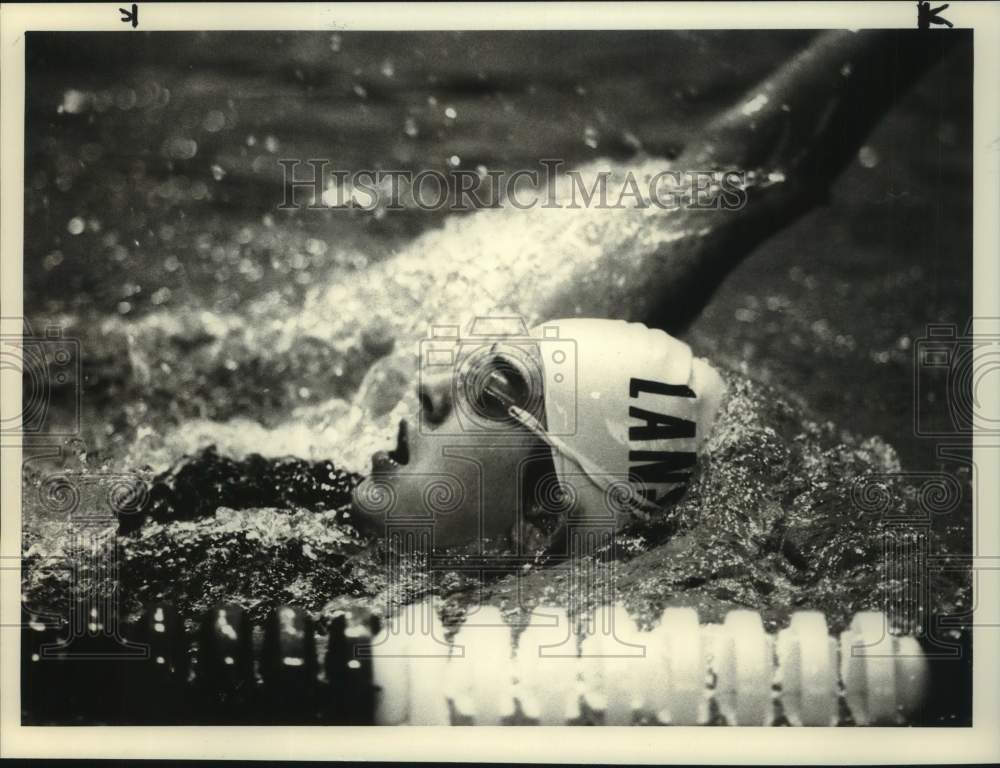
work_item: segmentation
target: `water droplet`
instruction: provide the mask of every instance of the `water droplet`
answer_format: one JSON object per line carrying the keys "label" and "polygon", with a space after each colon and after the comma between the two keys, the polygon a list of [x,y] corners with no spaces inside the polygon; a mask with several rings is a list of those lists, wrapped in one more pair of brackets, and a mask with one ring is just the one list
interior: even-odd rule
{"label": "water droplet", "polygon": [[306,243],[306,249],[309,254],[313,256],[320,256],[325,255],[328,249],[327,243],[321,239],[309,238]]}
{"label": "water droplet", "polygon": [[446,118],[453,120],[457,118],[457,111],[453,107],[449,106],[444,111]]}
{"label": "water droplet", "polygon": [[155,305],[159,305],[164,303],[170,299],[172,292],[168,287],[162,287],[151,293],[150,301]]}
{"label": "water droplet", "polygon": [[413,117],[406,117],[404,124],[404,132],[408,137],[413,138],[417,137],[419,132],[416,121]]}
{"label": "water droplet", "polygon": [[225,127],[226,121],[224,113],[219,110],[212,110],[207,113],[202,124],[204,129],[211,133],[217,132]]}
{"label": "water droplet", "polygon": [[858,153],[858,159],[862,167],[870,169],[878,165],[880,161],[879,155],[874,148],[868,145],[863,145]]}
{"label": "water droplet", "polygon": [[598,132],[593,126],[587,126],[584,131],[584,144],[592,149],[596,149],[598,146]]}
{"label": "water droplet", "polygon": [[91,95],[74,89],[69,89],[63,95],[63,101],[58,110],[61,113],[77,114],[81,113],[87,109],[91,102]]}
{"label": "water droplet", "polygon": [[82,234],[85,228],[85,221],[80,217],[75,217],[69,220],[67,227],[68,232],[72,235],[77,235]]}
{"label": "water droplet", "polygon": [[132,307],[131,303],[127,301],[120,301],[117,305],[117,311],[121,314],[127,314],[131,311]]}
{"label": "water droplet", "polygon": [[394,76],[395,72],[393,63],[389,58],[383,61],[381,68],[381,72],[384,77],[390,78]]}
{"label": "water droplet", "polygon": [[765,107],[769,101],[769,97],[765,94],[762,93],[755,96],[745,103],[741,109],[742,114],[745,116],[751,116],[757,113]]}
{"label": "water droplet", "polygon": [[357,83],[352,86],[352,91],[360,98],[367,98],[367,91],[361,83]]}
{"label": "water droplet", "polygon": [[165,141],[164,154],[173,159],[185,160],[193,158],[197,153],[198,146],[195,140],[185,137],[175,137]]}
{"label": "water droplet", "polygon": [[63,261],[63,256],[62,252],[58,250],[54,250],[45,256],[43,263],[44,270],[48,271],[60,265]]}
{"label": "water droplet", "polygon": [[460,157],[457,155],[451,155],[448,160],[448,164],[452,167],[458,167],[461,161]]}
{"label": "water droplet", "polygon": [[213,177],[215,181],[220,181],[226,176],[226,171],[221,166],[217,164],[213,164],[211,167],[211,172]]}
{"label": "water droplet", "polygon": [[342,38],[340,34],[335,33],[330,36],[330,47],[331,51],[335,52],[340,52],[342,44]]}
{"label": "water droplet", "polygon": [[267,151],[273,154],[277,152],[279,148],[279,143],[277,138],[272,135],[268,135],[265,140],[265,147]]}

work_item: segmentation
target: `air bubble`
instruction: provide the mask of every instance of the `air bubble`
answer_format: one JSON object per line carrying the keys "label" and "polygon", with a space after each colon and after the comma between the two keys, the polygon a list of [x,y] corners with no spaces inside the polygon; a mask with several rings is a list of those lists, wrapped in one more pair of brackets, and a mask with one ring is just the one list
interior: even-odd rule
{"label": "air bubble", "polygon": [[875,149],[868,145],[864,145],[858,152],[858,160],[862,167],[869,169],[876,167],[879,164],[880,160],[879,156]]}
{"label": "air bubble", "polygon": [[204,118],[202,125],[205,130],[211,133],[215,133],[225,127],[226,121],[225,115],[219,110],[210,110]]}
{"label": "air bubble", "polygon": [[161,287],[152,293],[150,299],[151,303],[155,305],[160,305],[168,301],[171,297],[172,293],[170,289],[166,287]]}
{"label": "air bubble", "polygon": [[63,103],[58,107],[57,111],[61,113],[76,114],[82,113],[90,106],[92,99],[90,94],[74,89],[69,89],[63,95]]}

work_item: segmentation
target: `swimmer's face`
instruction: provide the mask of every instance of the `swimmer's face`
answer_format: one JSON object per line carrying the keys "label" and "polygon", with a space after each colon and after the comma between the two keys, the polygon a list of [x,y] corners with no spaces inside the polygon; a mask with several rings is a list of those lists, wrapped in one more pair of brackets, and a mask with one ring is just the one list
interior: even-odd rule
{"label": "swimmer's face", "polygon": [[420,412],[415,420],[401,422],[395,449],[376,452],[372,458],[372,474],[354,490],[354,516],[360,529],[382,536],[394,527],[433,528],[433,543],[441,547],[468,542],[479,538],[496,541],[506,537],[517,519],[522,474],[538,445],[538,440],[509,416],[509,405],[527,406],[536,416],[541,417],[541,394],[531,369],[533,353],[522,348],[510,350],[498,345],[488,345],[475,351],[471,366],[452,366],[440,371],[421,371],[417,388]]}

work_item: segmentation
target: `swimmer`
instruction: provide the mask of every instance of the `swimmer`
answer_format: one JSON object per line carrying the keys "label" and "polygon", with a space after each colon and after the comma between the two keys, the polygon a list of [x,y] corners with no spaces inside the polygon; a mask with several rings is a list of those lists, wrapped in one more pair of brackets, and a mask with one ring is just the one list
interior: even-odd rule
{"label": "swimmer", "polygon": [[693,357],[689,346],[660,330],[615,320],[573,319],[548,322],[527,334],[517,318],[481,318],[464,338],[433,338],[423,348],[419,389],[420,410],[414,427],[402,420],[395,449],[373,455],[371,475],[354,491],[354,510],[360,527],[377,532],[388,524],[431,524],[434,546],[462,544],[475,537],[539,546],[560,536],[568,519],[610,520],[614,529],[651,518],[681,498],[695,466],[698,450],[711,428],[725,391],[721,377],[707,361]]}
{"label": "swimmer", "polygon": [[[560,488],[595,493],[586,479],[608,474],[621,483],[650,461],[630,461],[628,454],[674,452],[688,462],[709,435],[723,393],[712,366],[673,337],[695,318],[727,275],[756,245],[823,200],[830,185],[869,131],[905,88],[957,41],[951,36],[870,31],[826,33],[705,126],[674,161],[645,157],[612,164],[597,162],[577,169],[587,185],[610,168],[609,199],[615,199],[627,173],[639,178],[665,170],[746,170],[746,205],[733,211],[649,207],[493,209],[447,219],[442,229],[425,232],[395,256],[331,285],[316,286],[298,314],[280,318],[266,301],[246,315],[273,319],[255,324],[237,315],[152,313],[137,321],[107,321],[100,332],[120,332],[138,385],[156,391],[155,371],[170,370],[188,386],[184,407],[212,414],[212,421],[187,419],[158,456],[137,445],[133,462],[164,467],[213,443],[224,456],[252,451],[333,461],[339,468],[372,475],[355,496],[355,521],[373,531],[381,527],[390,491],[398,509],[432,491],[443,494],[438,544],[521,534],[514,509],[530,514],[545,477],[557,477]],[[524,326],[507,340],[515,342],[533,328],[539,352],[553,344],[543,329],[553,326],[576,351],[576,372],[562,387],[575,386],[577,425],[561,428],[554,423],[573,396],[555,388],[551,360],[537,359],[520,370],[506,366],[510,356],[495,348],[502,369],[489,377],[500,389],[458,390],[450,369],[432,379],[418,360],[431,328],[452,323],[468,334],[476,317],[522,318]],[[326,394],[330,403],[284,415],[262,406],[252,417],[285,419],[275,431],[247,421],[245,411],[262,383],[252,379],[249,388],[231,371],[245,365],[255,370],[284,372],[279,385]],[[629,430],[644,428],[630,408],[656,415],[645,423],[653,434],[663,419],[693,420],[695,436],[626,450]],[[476,464],[492,469],[520,467],[540,481],[490,483],[486,509],[473,500],[484,492],[468,475]],[[629,378],[690,387],[695,397],[654,404],[655,393],[642,391],[632,403]],[[633,487],[661,510],[679,497],[685,484]],[[465,398],[481,410],[491,427],[464,432]],[[529,369],[540,378],[527,403],[502,397],[526,384]],[[479,454],[465,462],[443,453],[458,437]],[[225,402],[220,407],[196,386],[222,380]],[[547,537],[553,533],[553,515],[541,514],[532,524]],[[552,193],[560,201],[571,194],[569,179],[560,176]],[[629,503],[628,521],[649,513],[649,504]],[[608,409],[608,424],[594,429],[599,398]],[[453,479],[452,485],[420,481],[420,473]],[[277,394],[277,381],[266,397],[296,403],[295,397]],[[622,376],[586,384],[600,370]],[[621,355],[620,370],[611,371],[610,353]],[[648,370],[652,359],[662,359],[664,370]],[[518,450],[493,448],[505,440]]]}
{"label": "swimmer", "polygon": [[[485,332],[476,325],[495,323],[498,316],[481,318],[446,340],[433,335],[419,344],[419,353],[404,345],[372,367],[354,403],[367,414],[402,414],[395,449],[374,453],[371,474],[354,492],[354,516],[360,528],[385,532],[387,524],[433,520],[434,545],[449,546],[476,540],[508,539],[545,545],[557,539],[571,514],[614,516],[616,528],[659,517],[682,497],[726,393],[718,371],[665,331],[680,329],[699,312],[723,278],[758,241],[814,204],[889,102],[890,80],[879,75],[886,56],[905,55],[907,77],[915,77],[933,57],[904,38],[865,33],[828,33],[758,87],[748,101],[720,115],[671,167],[682,169],[750,168],[745,209],[733,212],[680,209],[656,215],[637,209],[591,212],[582,227],[599,227],[600,244],[582,243],[576,253],[562,253],[559,262],[513,253],[518,281],[506,281],[498,292],[481,289],[494,278],[455,254],[470,276],[457,272],[458,287],[469,286],[470,305],[517,310],[536,327],[505,332]],[[506,223],[540,242],[573,240],[575,222],[540,216],[464,222],[463,246],[492,264],[489,226]],[[416,378],[419,404],[389,408],[387,403],[404,402]],[[521,233],[495,238],[503,246],[521,243]],[[408,269],[406,257],[387,264],[386,269]],[[429,310],[443,306],[431,296]],[[433,366],[431,356],[449,361]]]}

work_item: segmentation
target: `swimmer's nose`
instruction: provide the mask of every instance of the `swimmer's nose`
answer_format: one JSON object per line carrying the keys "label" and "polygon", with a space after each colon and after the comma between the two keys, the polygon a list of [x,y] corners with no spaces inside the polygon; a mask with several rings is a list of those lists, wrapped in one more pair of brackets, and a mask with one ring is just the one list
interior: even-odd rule
{"label": "swimmer's nose", "polygon": [[406,420],[402,419],[399,424],[397,434],[397,443],[395,449],[387,454],[390,460],[400,465],[408,464],[410,455],[408,431],[408,425]]}
{"label": "swimmer's nose", "polygon": [[452,377],[450,373],[434,377],[428,377],[422,380],[418,388],[418,395],[420,403],[421,417],[424,423],[432,427],[442,424],[451,413],[453,407],[452,396]]}

